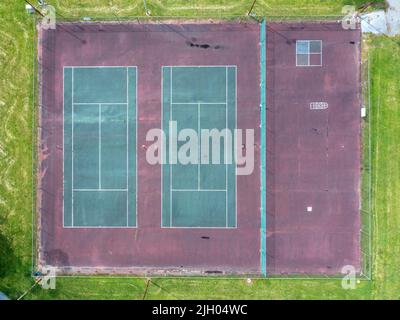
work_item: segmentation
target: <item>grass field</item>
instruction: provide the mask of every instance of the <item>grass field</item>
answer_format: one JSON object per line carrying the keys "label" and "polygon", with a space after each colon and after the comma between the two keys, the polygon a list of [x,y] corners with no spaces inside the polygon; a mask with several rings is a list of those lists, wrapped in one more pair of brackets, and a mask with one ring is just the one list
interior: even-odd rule
{"label": "grass field", "polygon": [[[372,182],[373,200],[373,281],[362,281],[355,290],[342,290],[339,280],[254,280],[250,285],[244,280],[198,279],[153,279],[145,299],[204,299],[208,298],[249,299],[400,299],[400,278],[398,274],[400,262],[400,167],[398,162],[400,133],[400,112],[398,108],[400,101],[400,39],[393,40],[385,37],[367,37],[364,44],[363,55],[369,54],[371,77]],[[12,298],[17,298],[32,286],[34,280],[30,277],[32,258],[32,195],[33,189],[32,166],[32,138],[35,113],[33,109],[33,73],[34,27],[33,19],[26,14],[22,0],[0,2],[0,15],[2,22],[0,29],[0,227],[0,289]],[[36,287],[24,297],[27,299],[142,299],[146,286],[146,279],[100,277],[86,278],[57,278],[57,290],[45,290]],[[154,0],[146,2],[153,15],[175,16],[206,15],[224,15],[245,14],[252,2],[247,0],[232,1],[226,0]],[[47,1],[54,5],[59,13],[66,17],[76,17],[89,15],[103,17],[144,15],[143,1],[126,0],[64,0]],[[344,1],[259,0],[254,8],[258,15],[316,15],[339,14],[342,4],[353,3]],[[359,4],[364,1],[353,1]]]}

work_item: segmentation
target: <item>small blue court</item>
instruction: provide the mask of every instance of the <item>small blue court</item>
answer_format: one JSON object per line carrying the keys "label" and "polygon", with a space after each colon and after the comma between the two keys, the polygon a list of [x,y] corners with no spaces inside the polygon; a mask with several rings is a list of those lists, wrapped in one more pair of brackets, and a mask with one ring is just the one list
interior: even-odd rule
{"label": "small blue court", "polygon": [[63,222],[64,227],[136,227],[136,104],[137,72],[136,67],[64,67],[64,109],[63,114],[64,130],[63,134],[64,140],[64,193]]}

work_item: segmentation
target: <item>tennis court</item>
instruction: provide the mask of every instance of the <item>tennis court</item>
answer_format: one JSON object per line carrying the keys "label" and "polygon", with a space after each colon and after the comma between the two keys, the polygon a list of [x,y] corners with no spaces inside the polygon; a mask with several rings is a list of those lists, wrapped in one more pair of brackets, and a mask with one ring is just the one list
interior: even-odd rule
{"label": "tennis court", "polygon": [[[236,128],[236,66],[203,66],[177,67],[169,66],[163,68],[163,127],[167,135],[167,142],[174,139],[168,129],[171,122],[176,122],[177,132],[186,129],[191,129],[197,132],[199,139],[197,154],[198,160],[196,164],[176,162],[163,165],[162,184],[162,227],[208,227],[231,228],[236,226],[236,206],[235,202],[236,194],[236,167],[229,155],[232,155],[233,145],[230,133]],[[222,143],[218,155],[220,161],[216,163],[204,159],[201,146],[204,141],[200,136],[202,129],[219,130]],[[178,158],[175,151],[169,143],[166,149],[167,159]],[[184,145],[187,141],[177,141],[177,151]],[[208,140],[207,150],[213,149]],[[210,151],[211,157],[216,156]]]}
{"label": "tennis court", "polygon": [[64,199],[64,227],[136,227],[136,88],[136,67],[64,67],[63,81],[64,85]]}

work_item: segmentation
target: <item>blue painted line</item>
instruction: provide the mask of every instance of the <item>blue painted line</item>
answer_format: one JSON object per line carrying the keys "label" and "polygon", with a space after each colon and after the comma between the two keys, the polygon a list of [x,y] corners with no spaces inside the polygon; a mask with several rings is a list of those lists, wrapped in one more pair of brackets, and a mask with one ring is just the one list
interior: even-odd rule
{"label": "blue painted line", "polygon": [[260,235],[261,239],[260,244],[260,268],[263,276],[267,276],[266,267],[266,24],[264,18],[260,25],[260,94],[261,92],[260,101],[261,117],[260,121],[261,139],[261,178],[261,206],[260,210],[261,214],[261,220]]}

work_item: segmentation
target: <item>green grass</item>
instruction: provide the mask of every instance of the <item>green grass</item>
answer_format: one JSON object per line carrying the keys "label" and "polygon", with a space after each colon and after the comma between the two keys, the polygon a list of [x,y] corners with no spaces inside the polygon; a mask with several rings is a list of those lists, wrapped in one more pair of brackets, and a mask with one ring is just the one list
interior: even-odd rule
{"label": "green grass", "polygon": [[31,281],[29,277],[31,265],[32,213],[32,132],[33,114],[32,110],[33,48],[33,20],[25,15],[23,3],[6,2],[2,1],[0,5],[0,18],[2,22],[0,29],[0,157],[0,289],[8,293],[13,297],[30,285]]}
{"label": "green grass", "polygon": [[[146,4],[152,16],[169,16],[188,17],[211,16],[216,17],[223,16],[242,15],[247,14],[254,0],[147,0]],[[46,1],[53,5],[59,14],[66,17],[81,17],[87,15],[94,17],[105,17],[109,18],[115,16],[123,17],[130,16],[141,16],[145,15],[143,0],[62,0]],[[367,1],[361,0],[285,0],[257,0],[254,7],[254,13],[261,15],[276,16],[285,16],[336,15],[340,14],[343,5],[353,4],[357,7]],[[378,0],[369,2],[380,2]]]}
{"label": "green grass", "polygon": [[[398,163],[400,134],[400,46],[386,37],[369,37],[365,40],[363,55],[369,54],[371,74],[371,107],[372,160],[373,224],[373,281],[361,281],[355,290],[342,290],[339,280],[255,280],[249,285],[244,280],[204,279],[154,279],[147,292],[146,299],[223,298],[256,299],[400,299],[400,278],[398,274],[400,262],[400,214],[400,167]],[[34,283],[30,276],[32,256],[32,126],[35,115],[32,108],[34,22],[24,11],[24,2],[20,0],[0,2],[0,112],[0,290],[16,299]],[[142,299],[146,286],[146,279],[102,277],[80,278],[57,278],[57,290],[44,290],[37,286],[24,298],[29,299]],[[181,16],[200,15],[218,16],[244,14],[253,1],[205,0],[147,0],[153,15]],[[56,7],[58,12],[67,17],[96,16],[107,17],[144,15],[143,2],[128,0],[54,0],[49,2]],[[317,15],[340,14],[341,4],[353,2],[304,0],[258,0],[255,9],[257,15]],[[364,1],[352,1],[359,4]]]}
{"label": "green grass", "polygon": [[400,299],[400,279],[399,275],[400,255],[400,235],[399,231],[400,221],[400,168],[398,160],[400,155],[398,144],[400,140],[400,111],[399,107],[400,97],[400,39],[397,37],[397,44],[386,38],[378,37],[369,42],[371,70],[371,96],[373,111],[372,139],[373,143],[372,154],[373,178],[373,207],[375,212],[373,245],[374,249],[373,267],[374,273],[373,289],[371,293],[372,298]]}

